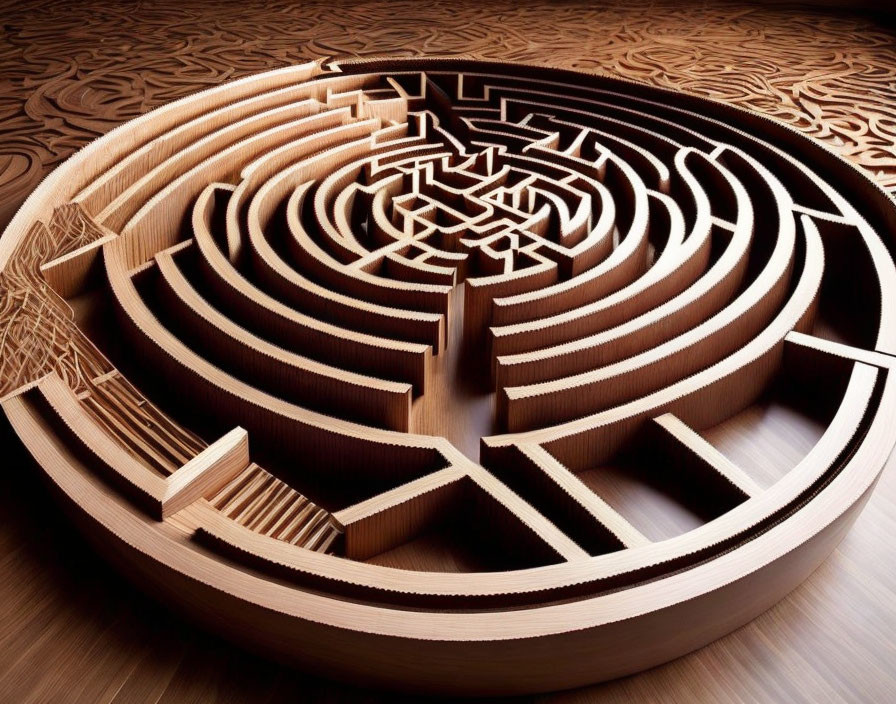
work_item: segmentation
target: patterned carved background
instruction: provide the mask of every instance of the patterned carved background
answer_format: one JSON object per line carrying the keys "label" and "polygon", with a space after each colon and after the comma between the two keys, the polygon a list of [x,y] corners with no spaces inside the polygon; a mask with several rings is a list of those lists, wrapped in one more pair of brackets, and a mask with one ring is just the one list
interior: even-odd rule
{"label": "patterned carved background", "polygon": [[0,2],[0,227],[4,226],[23,200],[47,172],[80,147],[117,124],[171,100],[236,77],[316,57],[430,53],[516,60],[611,73],[720,99],[767,113],[823,140],[870,171],[886,187],[896,192],[896,34],[870,17],[734,3],[634,0],[594,8],[583,2],[466,2],[459,0],[380,2],[289,2],[285,0],[251,0],[216,3],[213,13],[203,0],[116,3],[90,0],[68,3]]}

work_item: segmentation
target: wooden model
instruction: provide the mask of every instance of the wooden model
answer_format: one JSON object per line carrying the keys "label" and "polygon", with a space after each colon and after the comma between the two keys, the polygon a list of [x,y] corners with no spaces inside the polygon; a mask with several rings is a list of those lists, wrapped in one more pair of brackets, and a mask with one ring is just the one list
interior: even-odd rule
{"label": "wooden model", "polygon": [[[0,241],[2,410],[61,500],[95,543],[145,589],[243,644],[352,681],[438,693],[520,693],[566,688],[632,673],[686,653],[748,622],[801,582],[837,544],[864,504],[894,444],[896,333],[893,201],[858,170],[788,127],[732,107],[619,80],[528,66],[445,59],[382,60],[295,66],[220,86],[164,107],[113,130],[58,168],[28,199]],[[773,410],[797,408],[811,433],[791,439]],[[783,432],[782,453],[756,455],[756,436]]]}

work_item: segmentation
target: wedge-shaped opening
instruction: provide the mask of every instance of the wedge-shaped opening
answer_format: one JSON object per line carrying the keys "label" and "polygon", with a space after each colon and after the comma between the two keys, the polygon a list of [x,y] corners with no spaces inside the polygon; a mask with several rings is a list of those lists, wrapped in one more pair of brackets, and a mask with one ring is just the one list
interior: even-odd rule
{"label": "wedge-shaped opening", "polygon": [[648,543],[648,539],[621,516],[566,467],[538,445],[525,443],[514,446],[513,460],[505,462],[495,462],[488,467],[495,475],[532,505],[590,555],[604,554]]}
{"label": "wedge-shaped opening", "polygon": [[[395,497],[382,497],[382,511],[361,517],[368,510],[364,507],[353,507],[334,516],[344,526],[346,555],[370,563],[402,569],[432,572],[486,572],[532,568],[560,562],[561,558],[511,511],[474,481],[462,476],[427,492],[419,493],[405,500],[393,501]],[[360,533],[370,534],[371,540],[355,538]]]}

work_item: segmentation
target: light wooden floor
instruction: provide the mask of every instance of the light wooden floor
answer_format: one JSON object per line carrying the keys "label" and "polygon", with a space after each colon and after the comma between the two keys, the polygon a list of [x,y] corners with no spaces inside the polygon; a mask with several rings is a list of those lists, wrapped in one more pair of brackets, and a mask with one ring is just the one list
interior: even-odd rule
{"label": "light wooden floor", "polygon": [[[223,80],[316,56],[359,54],[455,53],[606,71],[727,100],[771,114],[821,139],[866,168],[888,188],[896,191],[896,34],[873,17],[724,3],[636,2],[595,9],[585,4],[436,2],[419,3],[289,3],[280,1],[225,3],[179,0],[144,4],[84,2],[38,10],[21,1],[0,6],[0,224],[4,224],[44,174],[81,145],[120,122],[160,104]],[[50,702],[50,692],[67,691],[70,702],[391,701],[395,699],[312,678],[258,659],[191,627],[133,587],[94,557],[55,506],[4,427],[0,479],[0,703]],[[890,468],[844,543],[800,589],[752,624],[700,651],[653,671],[609,684],[545,698],[554,701],[893,701],[896,679],[896,469]]]}

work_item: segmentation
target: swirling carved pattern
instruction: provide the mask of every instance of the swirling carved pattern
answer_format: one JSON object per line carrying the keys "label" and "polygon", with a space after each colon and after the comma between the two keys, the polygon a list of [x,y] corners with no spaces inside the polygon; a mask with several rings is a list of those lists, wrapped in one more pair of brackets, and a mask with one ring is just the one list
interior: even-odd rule
{"label": "swirling carved pattern", "polygon": [[74,322],[71,309],[51,288],[40,273],[40,265],[72,251],[101,237],[102,233],[77,204],[67,204],[56,211],[48,224],[36,223],[19,244],[9,265],[0,272],[0,396],[55,369],[76,393],[88,391],[90,380],[108,373],[112,368],[80,331]]}
{"label": "swirling carved pattern", "polygon": [[546,4],[429,2],[379,3],[287,2],[280,0],[220,3],[211,20],[207,3],[183,0],[119,7],[95,1],[32,6],[28,2],[5,3],[0,55],[5,74],[0,87],[0,227],[5,224],[43,175],[73,152],[111,127],[174,99],[233,78],[314,58],[347,56],[435,54],[536,62],[559,67],[604,72],[721,100],[768,114],[820,139],[870,171],[887,188],[896,190],[896,46],[893,33],[868,19],[819,12],[785,10],[730,3],[708,9],[699,4],[637,0],[616,4]]}

